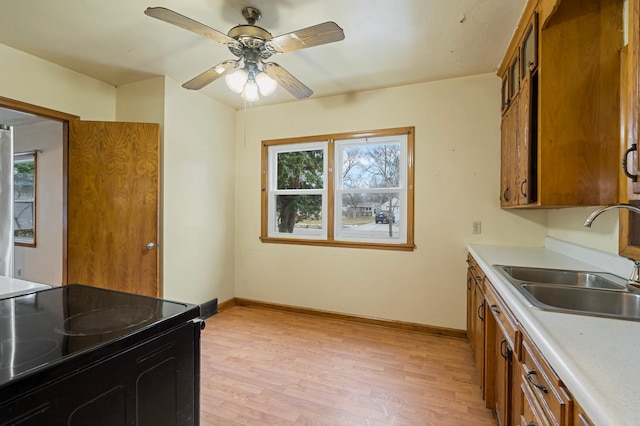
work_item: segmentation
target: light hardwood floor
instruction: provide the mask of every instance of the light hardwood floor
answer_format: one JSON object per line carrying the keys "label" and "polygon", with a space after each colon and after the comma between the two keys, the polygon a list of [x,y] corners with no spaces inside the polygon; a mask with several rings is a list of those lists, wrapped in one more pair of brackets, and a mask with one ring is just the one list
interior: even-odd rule
{"label": "light hardwood floor", "polygon": [[444,425],[496,425],[493,415],[484,405],[468,341],[413,332],[284,312],[236,306],[222,312],[208,320],[202,335],[201,398],[201,425]]}

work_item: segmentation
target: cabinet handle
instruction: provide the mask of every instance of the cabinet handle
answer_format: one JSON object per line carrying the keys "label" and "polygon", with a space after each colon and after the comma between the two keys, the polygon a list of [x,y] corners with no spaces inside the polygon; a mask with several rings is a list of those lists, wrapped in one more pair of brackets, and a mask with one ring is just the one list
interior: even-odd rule
{"label": "cabinet handle", "polygon": [[524,191],[524,186],[527,182],[527,179],[526,179],[521,183],[520,190],[521,194],[523,197],[527,197],[527,195]]}
{"label": "cabinet handle", "polygon": [[512,350],[506,338],[504,338],[500,343],[500,345],[499,350],[502,357],[509,362],[512,356]]}
{"label": "cabinet handle", "polygon": [[510,201],[509,196],[509,188],[506,188],[503,194],[503,197],[504,201],[508,202]]}
{"label": "cabinet handle", "polygon": [[481,311],[484,307],[485,306],[484,301],[481,303],[482,304],[478,306],[477,313],[478,316],[481,321],[484,321],[484,317],[481,315]]}
{"label": "cabinet handle", "polygon": [[473,281],[472,278],[468,278],[467,283],[467,289],[470,290],[471,288],[471,282]]}
{"label": "cabinet handle", "polygon": [[492,304],[494,305],[490,305],[490,309],[499,316],[500,315],[500,311],[497,306],[498,305]]}
{"label": "cabinet handle", "polygon": [[527,380],[535,387],[542,391],[542,392],[547,393],[548,391],[546,386],[536,383],[532,376],[537,374],[535,369],[532,369],[527,372]]}
{"label": "cabinet handle", "polygon": [[628,178],[632,180],[632,182],[637,182],[638,175],[636,173],[635,175],[630,173],[627,168],[627,162],[628,156],[631,152],[639,150],[637,148],[637,144],[633,143],[630,148],[626,150],[625,154],[623,155],[622,166],[623,171]]}

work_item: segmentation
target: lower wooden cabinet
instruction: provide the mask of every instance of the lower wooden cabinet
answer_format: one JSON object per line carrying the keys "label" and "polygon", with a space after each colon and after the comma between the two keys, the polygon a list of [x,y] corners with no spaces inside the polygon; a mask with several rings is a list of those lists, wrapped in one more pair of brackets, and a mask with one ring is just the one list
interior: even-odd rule
{"label": "lower wooden cabinet", "polygon": [[469,265],[467,276],[467,321],[469,337],[487,408],[494,410],[499,426],[537,426],[541,425],[566,426],[593,426],[586,414],[573,399],[569,391],[544,358],[492,284],[470,254],[467,261]]}
{"label": "lower wooden cabinet", "polygon": [[522,345],[522,361],[521,365],[523,386],[527,386],[538,402],[542,410],[540,417],[546,418],[549,424],[556,425],[565,426],[573,424],[573,402],[569,393],[560,379],[546,362],[535,346],[524,332],[523,334]]}
{"label": "lower wooden cabinet", "polygon": [[485,337],[485,312],[484,291],[483,287],[485,278],[484,274],[470,254],[468,258],[467,285],[467,305],[468,309],[467,314],[468,333],[470,342],[473,350],[475,365],[479,374],[480,384],[484,391],[484,379],[485,375],[484,370],[485,361],[484,357]]}
{"label": "lower wooden cabinet", "polygon": [[506,306],[489,280],[485,278],[485,299],[487,310],[485,324],[486,343],[485,352],[486,359],[485,374],[486,389],[485,394],[487,406],[495,411],[499,426],[509,426],[513,424],[514,386],[516,384],[514,372],[514,361],[516,344],[519,340],[519,333],[515,319]]}

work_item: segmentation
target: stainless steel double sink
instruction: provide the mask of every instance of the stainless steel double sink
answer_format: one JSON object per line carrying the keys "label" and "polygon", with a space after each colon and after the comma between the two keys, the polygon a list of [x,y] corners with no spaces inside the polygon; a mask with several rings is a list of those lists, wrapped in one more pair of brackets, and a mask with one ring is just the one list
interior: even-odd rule
{"label": "stainless steel double sink", "polygon": [[616,275],[603,272],[596,272],[538,268],[514,266],[494,265],[497,270],[529,301],[531,305],[540,309],[558,312],[623,319],[640,321],[640,294],[632,293],[626,290],[626,280]]}

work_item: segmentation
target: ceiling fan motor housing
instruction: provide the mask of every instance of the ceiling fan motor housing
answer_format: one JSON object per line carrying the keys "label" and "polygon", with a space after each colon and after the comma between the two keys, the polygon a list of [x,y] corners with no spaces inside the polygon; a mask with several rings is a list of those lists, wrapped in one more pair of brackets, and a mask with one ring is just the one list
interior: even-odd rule
{"label": "ceiling fan motor housing", "polygon": [[228,36],[237,40],[244,47],[240,48],[236,45],[228,45],[229,49],[236,57],[242,57],[244,53],[245,49],[253,50],[257,52],[262,59],[266,59],[273,55],[272,53],[265,49],[265,42],[272,38],[271,34],[263,28],[251,25],[240,25],[233,28],[229,31]]}
{"label": "ceiling fan motor housing", "polygon": [[247,21],[248,25],[239,25],[234,27],[228,32],[228,36],[238,41],[243,46],[233,45],[228,45],[229,50],[236,56],[240,58],[246,56],[247,50],[256,52],[261,59],[268,59],[273,53],[268,51],[265,47],[265,42],[273,38],[270,32],[254,24],[261,18],[261,13],[257,8],[249,7],[245,7],[242,11],[243,16]]}

